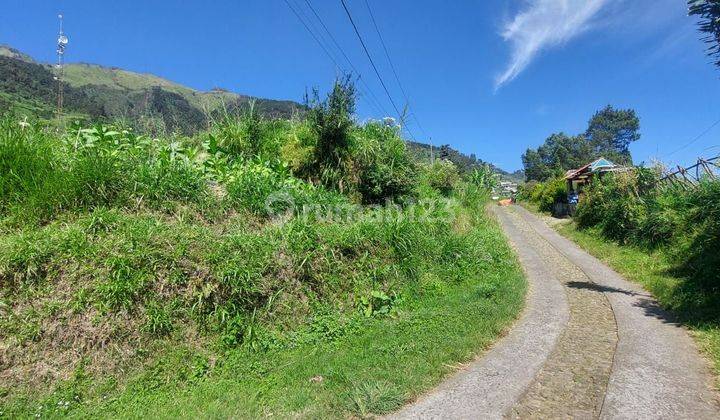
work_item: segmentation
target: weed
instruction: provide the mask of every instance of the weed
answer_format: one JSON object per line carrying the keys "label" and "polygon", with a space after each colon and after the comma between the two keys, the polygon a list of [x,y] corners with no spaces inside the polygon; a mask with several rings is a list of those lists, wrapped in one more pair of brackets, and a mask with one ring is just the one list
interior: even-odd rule
{"label": "weed", "polygon": [[381,414],[389,412],[399,407],[404,400],[401,394],[389,383],[385,381],[373,381],[362,383],[354,387],[349,396],[351,411],[363,418],[372,413],[376,413]]}

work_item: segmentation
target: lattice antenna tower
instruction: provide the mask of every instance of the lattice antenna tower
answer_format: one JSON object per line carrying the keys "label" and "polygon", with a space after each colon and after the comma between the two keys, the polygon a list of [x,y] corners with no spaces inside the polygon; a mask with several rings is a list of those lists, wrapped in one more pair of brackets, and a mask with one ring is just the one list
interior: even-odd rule
{"label": "lattice antenna tower", "polygon": [[57,82],[57,116],[60,120],[63,110],[63,101],[64,99],[63,94],[64,58],[65,50],[68,43],[68,38],[64,32],[63,25],[63,14],[58,14],[59,22],[59,29],[57,41],[57,55],[56,74],[55,78]]}

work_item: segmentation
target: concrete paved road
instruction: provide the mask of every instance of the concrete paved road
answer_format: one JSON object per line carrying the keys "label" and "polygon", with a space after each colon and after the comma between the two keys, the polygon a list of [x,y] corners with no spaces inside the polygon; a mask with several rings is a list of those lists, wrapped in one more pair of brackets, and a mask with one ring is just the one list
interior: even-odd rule
{"label": "concrete paved road", "polygon": [[551,229],[542,221],[522,208],[514,206],[510,208],[493,207],[493,211],[517,252],[530,284],[527,307],[511,332],[478,360],[417,401],[395,414],[391,418],[551,418],[720,419],[720,408],[707,362],[701,357],[688,333],[639,286],[627,281],[609,268]]}

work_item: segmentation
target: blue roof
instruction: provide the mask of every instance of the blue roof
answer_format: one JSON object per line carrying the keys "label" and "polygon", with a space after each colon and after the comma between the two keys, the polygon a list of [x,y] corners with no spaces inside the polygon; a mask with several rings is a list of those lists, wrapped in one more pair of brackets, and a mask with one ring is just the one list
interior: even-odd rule
{"label": "blue roof", "polygon": [[594,172],[600,169],[611,168],[613,168],[617,166],[612,162],[606,159],[601,157],[595,161],[590,164],[590,172]]}

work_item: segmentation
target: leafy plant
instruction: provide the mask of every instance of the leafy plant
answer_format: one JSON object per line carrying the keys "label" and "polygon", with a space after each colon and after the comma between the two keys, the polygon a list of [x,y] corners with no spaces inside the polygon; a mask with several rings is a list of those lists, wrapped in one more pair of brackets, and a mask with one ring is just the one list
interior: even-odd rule
{"label": "leafy plant", "polygon": [[391,297],[382,291],[373,290],[370,295],[361,297],[360,303],[364,316],[369,317],[377,315],[386,315],[390,314],[393,307],[393,303],[397,297]]}

